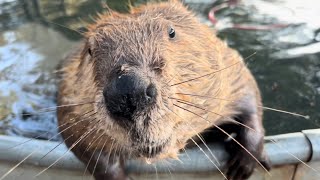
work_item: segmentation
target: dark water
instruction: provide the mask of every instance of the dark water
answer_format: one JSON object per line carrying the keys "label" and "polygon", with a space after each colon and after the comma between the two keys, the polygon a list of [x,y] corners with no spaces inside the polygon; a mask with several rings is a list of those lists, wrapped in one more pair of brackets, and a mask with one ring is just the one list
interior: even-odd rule
{"label": "dark water", "polygon": [[[265,124],[268,134],[274,134],[292,132],[310,128],[317,128],[320,120],[320,70],[320,28],[319,13],[320,2],[309,0],[304,0],[302,5],[299,0],[275,0],[271,1],[255,0],[246,0],[234,7],[228,7],[217,12],[218,23],[215,27],[218,31],[219,36],[227,41],[230,46],[236,49],[245,57],[257,52],[247,62],[258,82],[262,92],[265,106],[282,109],[311,116],[309,120],[289,115],[269,111],[265,111]],[[72,46],[80,40],[81,36],[76,32],[60,26],[54,23],[73,29],[80,30],[95,17],[97,12],[103,12],[104,0],[85,0],[81,1],[63,0],[58,1],[18,0],[0,0],[0,132],[6,134],[32,136],[38,135],[49,130],[49,134],[42,134],[41,138],[47,138],[56,133],[56,119],[55,112],[45,113],[40,113],[33,115],[23,115],[23,113],[35,113],[38,109],[55,106],[55,95],[56,91],[55,78],[55,67]],[[236,24],[263,25],[267,26],[271,24],[286,24],[284,28],[273,28],[266,30],[240,30],[231,27]],[[198,10],[202,21],[210,24],[207,20],[206,15],[210,8],[220,4],[220,2],[205,4],[190,4],[191,8]],[[107,0],[109,7],[123,12],[127,11],[127,0]],[[135,5],[146,2],[130,0]]]}

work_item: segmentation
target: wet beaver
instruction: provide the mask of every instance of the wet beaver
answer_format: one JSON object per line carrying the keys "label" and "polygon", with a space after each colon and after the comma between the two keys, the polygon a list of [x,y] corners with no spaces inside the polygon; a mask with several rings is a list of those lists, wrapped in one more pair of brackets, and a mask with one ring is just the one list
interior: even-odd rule
{"label": "wet beaver", "polygon": [[58,98],[58,105],[86,102],[77,106],[70,106],[58,109],[58,118],[60,126],[60,131],[67,145],[74,153],[80,159],[86,164],[89,171],[98,179],[127,179],[123,168],[124,162],[128,159],[144,159],[152,162],[166,158],[176,158],[181,149],[211,128],[217,128],[225,134],[230,133],[230,128],[225,128],[224,124],[237,124],[231,130],[236,132],[235,138],[225,144],[231,155],[226,176],[230,179],[245,179],[250,176],[258,160],[268,169],[268,164],[263,152],[264,130],[262,126],[262,114],[260,94],[255,81],[239,54],[217,38],[207,26],[201,24],[193,14],[179,2],[172,1],[168,3],[148,4],[131,10],[130,14],[120,14],[113,11],[101,16],[94,24],[89,26],[85,41],[79,49],[69,55],[63,66]]}

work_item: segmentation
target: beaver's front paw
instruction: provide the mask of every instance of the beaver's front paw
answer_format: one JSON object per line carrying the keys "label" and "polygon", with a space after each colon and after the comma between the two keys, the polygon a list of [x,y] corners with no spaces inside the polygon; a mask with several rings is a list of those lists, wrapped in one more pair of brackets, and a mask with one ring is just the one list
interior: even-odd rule
{"label": "beaver's front paw", "polygon": [[[248,179],[251,175],[252,174],[254,169],[257,165],[260,166],[252,156],[248,154],[249,153],[244,150],[241,151],[237,153],[232,157],[231,158],[228,163],[228,168],[227,173],[226,175],[229,180],[241,180]],[[256,157],[259,161],[264,167],[266,169],[269,171],[270,169],[270,164],[268,158],[264,157]]]}

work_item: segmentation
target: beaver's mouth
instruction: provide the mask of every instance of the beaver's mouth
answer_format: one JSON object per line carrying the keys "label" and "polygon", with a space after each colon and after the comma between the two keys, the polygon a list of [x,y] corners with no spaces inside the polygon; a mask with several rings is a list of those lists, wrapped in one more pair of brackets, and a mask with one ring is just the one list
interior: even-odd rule
{"label": "beaver's mouth", "polygon": [[159,145],[156,146],[152,145],[154,146],[149,145],[151,146],[141,146],[137,148],[138,156],[140,157],[153,158],[155,157],[162,152],[163,152],[164,148],[168,145],[169,141],[169,139]]}
{"label": "beaver's mouth", "polygon": [[156,146],[142,147],[138,149],[138,153],[140,157],[143,157],[152,158],[161,153],[164,148],[164,146],[162,145],[158,146]]}

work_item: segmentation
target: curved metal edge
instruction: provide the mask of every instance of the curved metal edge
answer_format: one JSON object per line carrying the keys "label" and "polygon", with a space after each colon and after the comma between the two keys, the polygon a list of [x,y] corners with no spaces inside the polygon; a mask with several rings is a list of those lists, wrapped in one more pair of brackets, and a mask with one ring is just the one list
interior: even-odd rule
{"label": "curved metal edge", "polygon": [[[84,166],[67,148],[65,145],[58,142],[52,142],[41,140],[30,139],[21,137],[4,136],[0,136],[0,160],[12,162],[18,162],[20,161],[32,153],[32,154],[24,163],[47,167],[54,163],[55,163],[55,168],[74,169],[83,170]],[[228,158],[228,155],[221,144],[213,144],[209,146],[210,150],[203,146],[201,151],[199,148],[189,149],[180,155],[179,160],[168,160],[159,162],[151,165],[138,161],[129,161],[126,166],[127,170],[131,173],[152,172],[168,172],[168,168],[172,172],[178,173],[181,172],[202,172],[215,170],[224,166]],[[301,133],[292,133],[266,137],[265,147],[266,153],[270,159],[272,165],[295,164],[300,162],[300,160],[305,162],[310,159],[313,161],[320,159],[320,129],[316,129],[314,130],[306,130]],[[213,156],[213,155],[219,160],[217,162]]]}
{"label": "curved metal edge", "polygon": [[310,161],[319,161],[320,159],[320,130],[318,129],[314,129],[312,130],[303,130],[302,133],[307,137],[311,144],[312,152],[312,158],[311,156]]}

